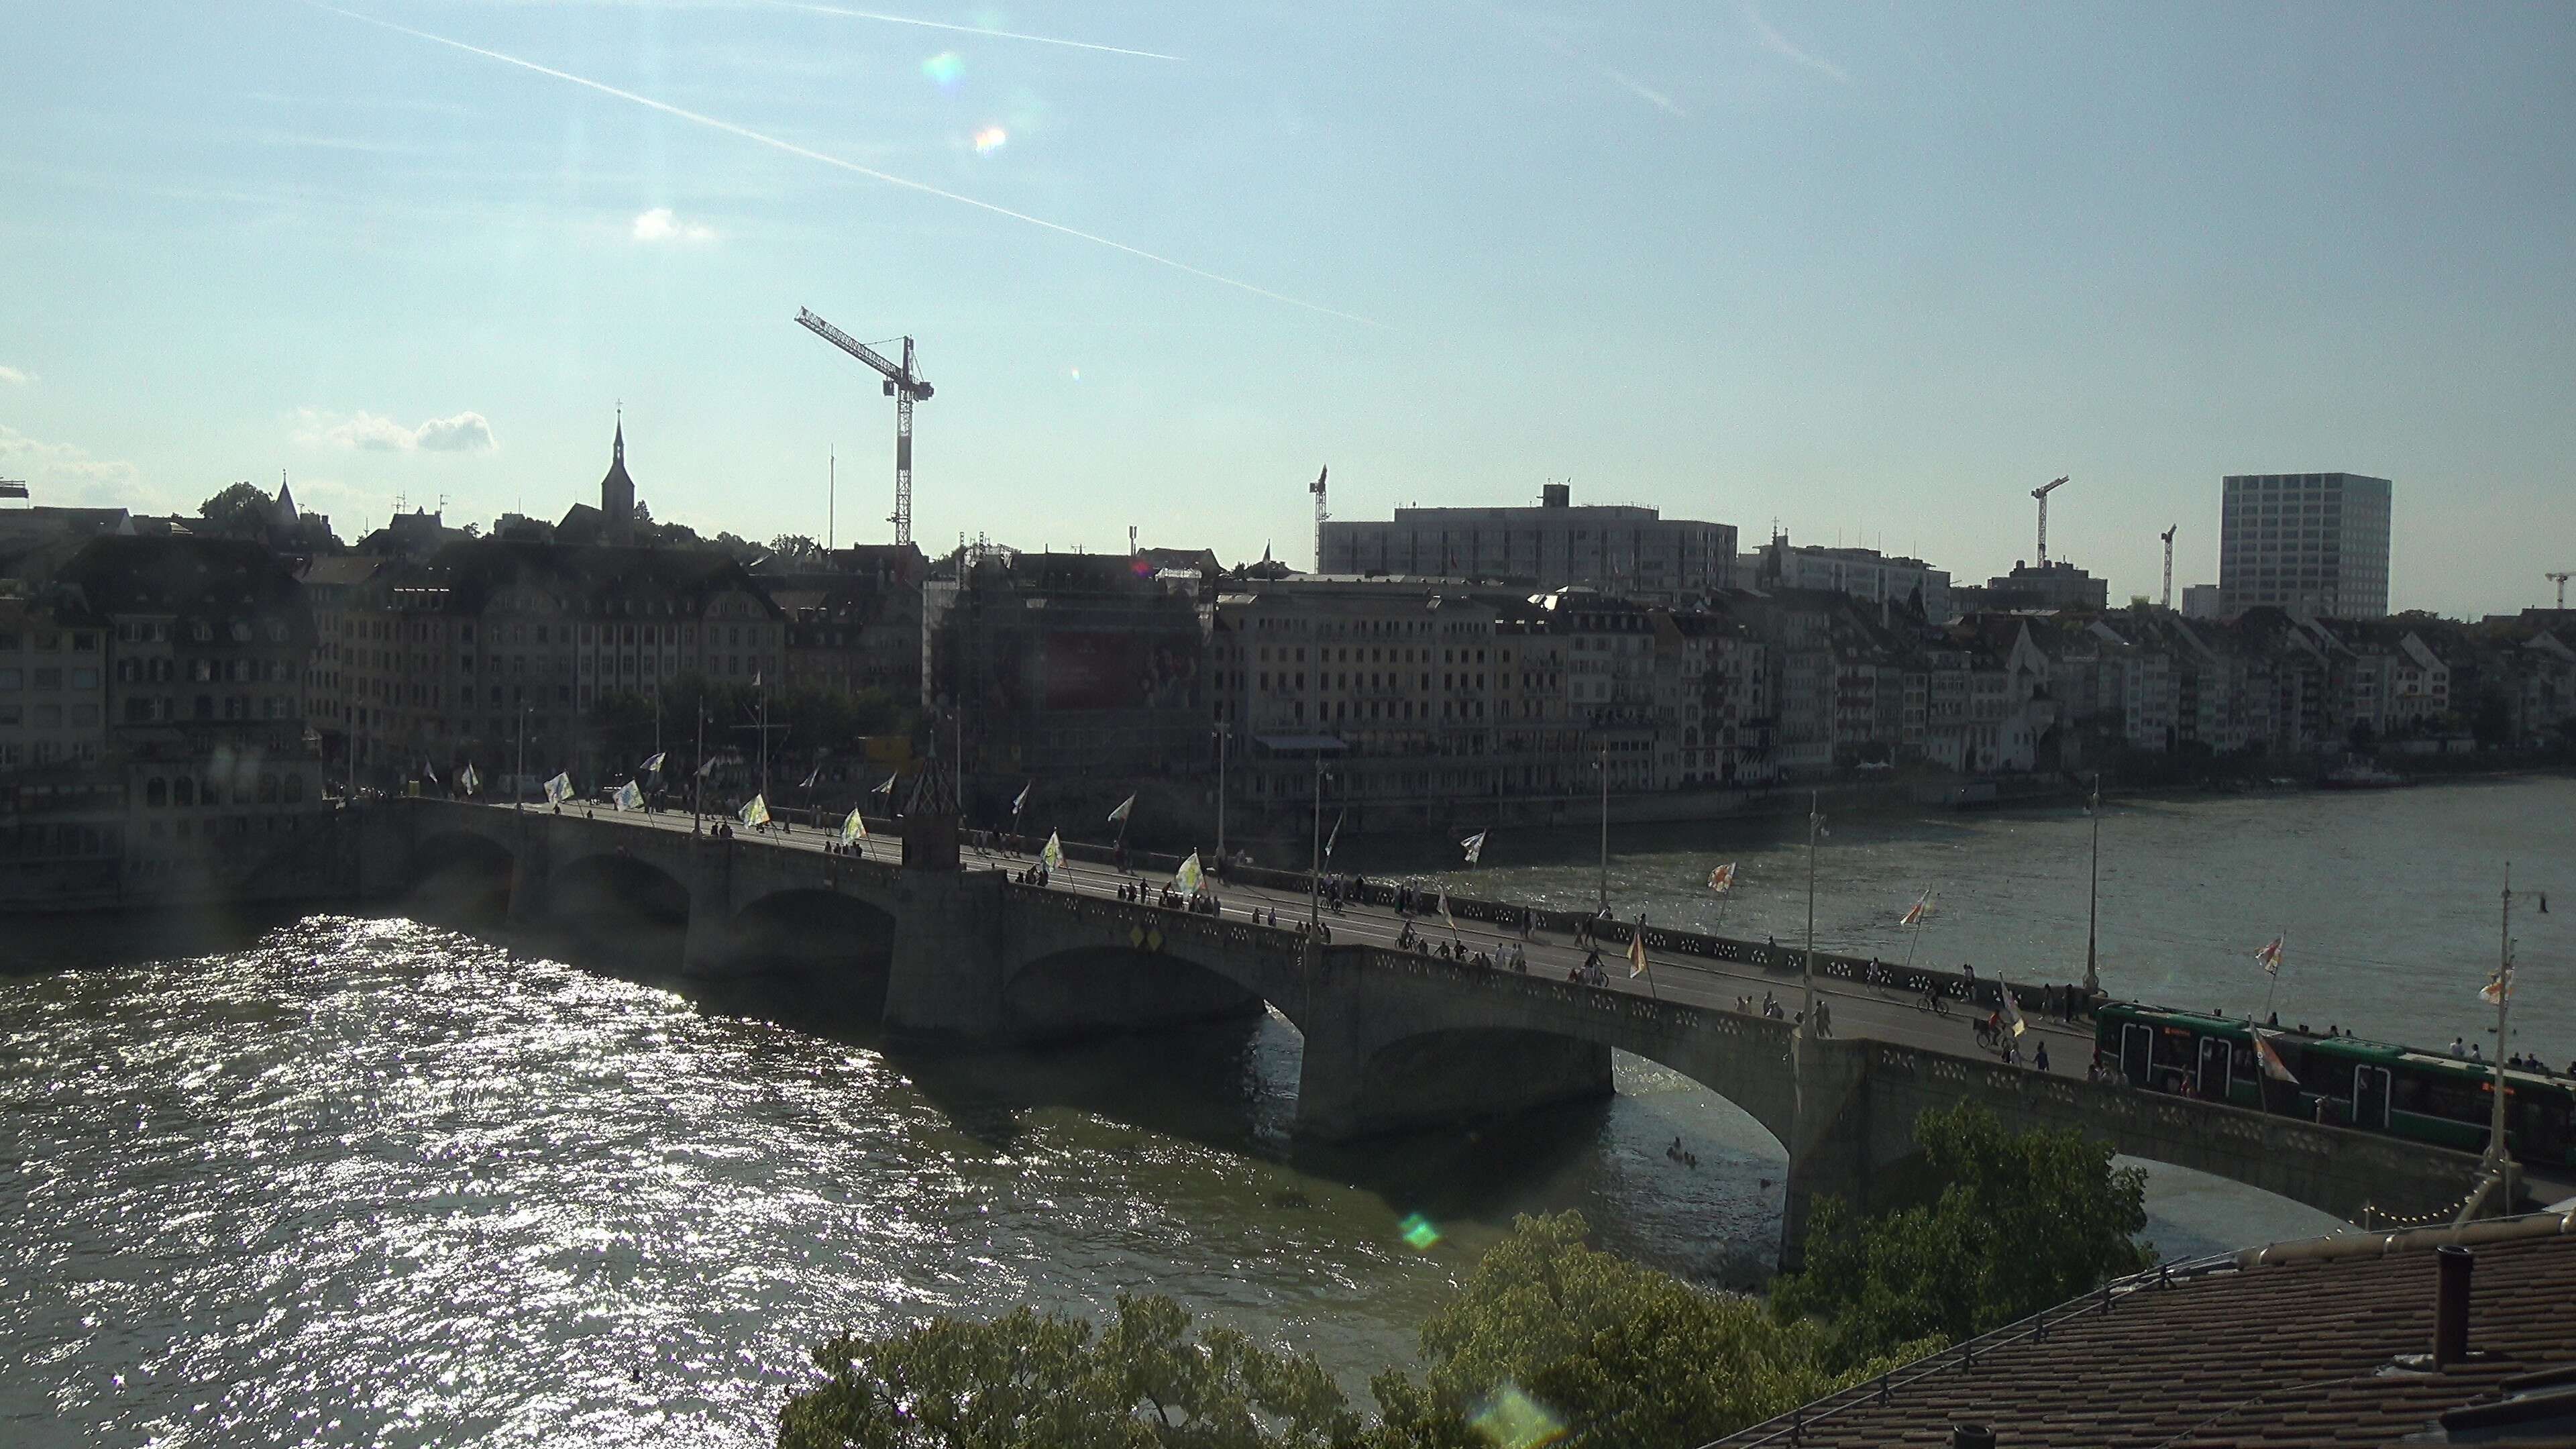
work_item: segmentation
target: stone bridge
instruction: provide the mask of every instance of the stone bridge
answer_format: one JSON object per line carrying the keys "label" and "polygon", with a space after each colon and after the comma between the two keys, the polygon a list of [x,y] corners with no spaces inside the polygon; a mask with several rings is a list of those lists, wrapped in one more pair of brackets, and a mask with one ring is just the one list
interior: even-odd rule
{"label": "stone bridge", "polygon": [[2217,1174],[2350,1219],[2420,1216],[2458,1205],[2477,1177],[2477,1157],[2356,1131],[2005,1067],[1988,1060],[1869,1039],[1800,1040],[1785,1021],[1360,945],[1317,946],[1296,932],[1013,882],[1003,870],[923,870],[754,839],[723,840],[620,820],[403,800],[371,811],[366,873],[380,891],[398,890],[465,859],[506,880],[513,920],[595,922],[602,905],[685,927],[682,970],[704,978],[761,970],[782,947],[803,951],[816,986],[880,1014],[890,1035],[921,1044],[1008,1045],[1157,1029],[1274,1009],[1303,1035],[1296,1130],[1329,1140],[1441,1127],[1610,1094],[1613,1049],[1659,1062],[1736,1104],[1780,1140],[1790,1161],[1783,1253],[1792,1260],[1811,1204],[1821,1194],[1867,1201],[1877,1180],[1918,1152],[1911,1129],[1919,1112],[1974,1100],[2010,1124],[2075,1128],[2125,1154]]}

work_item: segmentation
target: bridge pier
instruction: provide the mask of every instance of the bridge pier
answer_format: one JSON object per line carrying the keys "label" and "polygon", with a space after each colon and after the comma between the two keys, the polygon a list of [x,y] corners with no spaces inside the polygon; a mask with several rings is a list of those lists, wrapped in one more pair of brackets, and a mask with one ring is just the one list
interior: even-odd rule
{"label": "bridge pier", "polygon": [[[1808,1039],[1803,1035],[1794,1045],[1797,1100],[1785,1142],[1789,1160],[1784,1192],[1780,1269],[1793,1272],[1802,1265],[1806,1231],[1816,1204],[1826,1197],[1840,1198],[1858,1209],[1870,1206],[1874,1185],[1874,1142],[1880,1114],[1875,1112],[1867,1043]],[[1912,1115],[1885,1123],[1895,1136],[1911,1143]]]}
{"label": "bridge pier", "polygon": [[1004,1040],[1010,1035],[1004,998],[1008,957],[1003,873],[995,872],[949,872],[905,870],[895,878],[893,915],[896,920],[883,1019],[888,1032],[919,1038],[982,1043]]}
{"label": "bridge pier", "polygon": [[515,926],[526,926],[542,920],[549,903],[548,886],[552,863],[552,833],[515,816],[503,834],[509,843],[511,865],[507,919]]}
{"label": "bridge pier", "polygon": [[734,928],[733,851],[719,841],[691,840],[685,878],[689,911],[682,952],[682,975],[700,980],[720,978],[741,973],[745,963],[738,932]]}

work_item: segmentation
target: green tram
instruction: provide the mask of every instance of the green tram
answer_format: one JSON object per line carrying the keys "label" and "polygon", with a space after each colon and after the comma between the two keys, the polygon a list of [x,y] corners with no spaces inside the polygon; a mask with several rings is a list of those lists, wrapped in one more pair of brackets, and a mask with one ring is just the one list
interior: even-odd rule
{"label": "green tram", "polygon": [[[2252,1110],[2374,1131],[2471,1152],[2484,1151],[2490,1134],[2495,1066],[2352,1037],[2319,1037],[2270,1028],[2263,1032],[2297,1082],[2268,1080],[2256,1059],[2253,1023],[2114,1001],[2097,1010],[2096,1055],[2134,1087],[2237,1105]],[[2576,1167],[2576,1084],[2540,1073],[2507,1068],[2507,1147],[2525,1164]]]}

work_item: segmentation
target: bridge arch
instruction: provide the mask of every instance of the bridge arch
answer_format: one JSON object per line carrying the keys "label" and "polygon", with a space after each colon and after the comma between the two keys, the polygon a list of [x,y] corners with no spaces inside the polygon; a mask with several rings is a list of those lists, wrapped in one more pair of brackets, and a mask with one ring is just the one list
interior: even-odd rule
{"label": "bridge arch", "polygon": [[[1003,982],[1002,1008],[1012,1036],[1025,1041],[1041,1041],[1245,1018],[1262,1014],[1267,999],[1260,987],[1225,967],[1206,964],[1191,955],[1108,941],[1063,947],[1026,959]],[[1271,1003],[1295,1025],[1292,1003]]]}
{"label": "bridge arch", "polygon": [[518,862],[511,848],[483,831],[441,830],[421,838],[411,846],[411,883],[406,904],[425,917],[466,922],[497,920],[508,914]]}
{"label": "bridge arch", "polygon": [[883,1013],[897,929],[896,918],[877,903],[848,892],[815,886],[774,890],[757,897],[733,912],[726,929],[726,948],[731,961],[797,979],[842,1013],[877,1020]]}

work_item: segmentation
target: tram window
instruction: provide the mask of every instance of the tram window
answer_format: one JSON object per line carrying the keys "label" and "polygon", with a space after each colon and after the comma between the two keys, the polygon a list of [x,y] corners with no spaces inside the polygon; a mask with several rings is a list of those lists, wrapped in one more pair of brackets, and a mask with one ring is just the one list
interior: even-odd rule
{"label": "tram window", "polygon": [[2253,1082],[2259,1079],[2259,1071],[2251,1045],[2247,1043],[2233,1043],[2233,1075],[2238,1082]]}
{"label": "tram window", "polygon": [[2395,1110],[2420,1114],[2424,1112],[2425,1085],[2422,1080],[2413,1076],[2400,1074],[2394,1082],[2392,1105]]}

